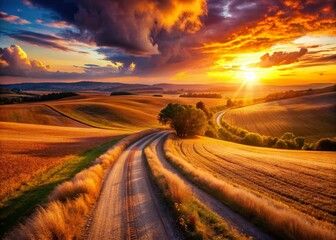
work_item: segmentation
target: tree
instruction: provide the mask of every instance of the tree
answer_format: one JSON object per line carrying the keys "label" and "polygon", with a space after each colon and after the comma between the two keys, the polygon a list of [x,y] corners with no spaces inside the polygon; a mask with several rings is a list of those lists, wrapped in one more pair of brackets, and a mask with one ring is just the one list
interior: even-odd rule
{"label": "tree", "polygon": [[323,138],[319,140],[316,144],[315,149],[321,151],[336,151],[336,141],[335,139],[327,138]]}
{"label": "tree", "polygon": [[293,140],[295,138],[295,134],[291,132],[288,132],[284,133],[281,137],[281,139],[286,140]]}
{"label": "tree", "polygon": [[203,110],[206,109],[205,104],[201,101],[196,103],[196,108],[199,109]]}
{"label": "tree", "polygon": [[233,107],[234,106],[234,102],[229,98],[227,101],[227,102],[226,106],[229,107]]}
{"label": "tree", "polygon": [[261,135],[257,133],[249,133],[245,135],[244,139],[244,143],[249,145],[258,146],[262,146],[263,144],[263,139]]}
{"label": "tree", "polygon": [[288,146],[286,142],[287,141],[285,141],[282,139],[278,139],[275,145],[274,146],[275,148],[284,149],[288,148]]}
{"label": "tree", "polygon": [[175,130],[178,136],[183,138],[192,136],[203,133],[207,123],[207,118],[205,114],[202,110],[194,108],[190,105],[185,105],[169,103],[165,108],[161,110],[158,116],[159,122],[164,125],[168,125]]}
{"label": "tree", "polygon": [[212,118],[212,115],[208,110],[205,105],[201,100],[200,102],[196,103],[196,107],[197,109],[201,109],[206,115],[208,120]]}

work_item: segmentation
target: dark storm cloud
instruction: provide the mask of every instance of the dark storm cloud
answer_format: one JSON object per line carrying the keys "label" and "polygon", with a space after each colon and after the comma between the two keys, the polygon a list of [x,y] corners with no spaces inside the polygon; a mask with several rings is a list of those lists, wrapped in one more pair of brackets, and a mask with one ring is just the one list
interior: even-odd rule
{"label": "dark storm cloud", "polygon": [[202,26],[199,17],[206,13],[206,4],[205,0],[169,0],[171,1],[163,0],[159,1],[145,0],[141,1],[135,0],[105,0],[93,1],[89,0],[69,1],[63,0],[57,1],[27,0],[25,1],[34,6],[47,8],[52,10],[56,13],[58,17],[69,22],[78,28],[77,33],[70,30],[66,32],[66,37],[79,39],[88,42],[93,42],[99,46],[117,47],[122,49],[129,54],[138,55],[152,55],[159,54],[158,48],[157,37],[161,30],[174,31],[180,31],[190,33],[197,31]]}
{"label": "dark storm cloud", "polygon": [[43,47],[52,48],[64,51],[72,51],[79,52],[67,46],[69,45],[67,41],[57,36],[39,33],[30,31],[20,30],[14,33],[4,33],[7,35],[15,39],[29,43],[35,45]]}
{"label": "dark storm cloud", "polygon": [[305,59],[305,60],[300,62],[297,66],[298,68],[309,67],[324,66],[328,65],[333,64],[336,62],[336,54],[331,54],[320,57],[314,55]]}
{"label": "dark storm cloud", "polygon": [[256,67],[267,68],[275,66],[285,65],[293,63],[298,61],[298,57],[299,58],[307,53],[309,51],[305,48],[301,48],[300,51],[292,52],[274,52],[271,56],[268,52],[260,58],[261,61],[255,65]]}

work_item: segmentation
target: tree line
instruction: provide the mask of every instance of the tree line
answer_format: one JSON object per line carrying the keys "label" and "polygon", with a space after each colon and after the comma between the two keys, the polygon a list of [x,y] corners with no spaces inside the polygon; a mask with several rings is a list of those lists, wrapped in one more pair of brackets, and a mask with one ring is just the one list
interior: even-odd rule
{"label": "tree line", "polygon": [[0,105],[8,104],[12,104],[28,102],[47,101],[52,100],[56,100],[68,97],[77,96],[78,94],[71,92],[61,92],[59,93],[52,93],[39,95],[25,96],[10,96],[6,97],[4,96],[0,97]]}
{"label": "tree line", "polygon": [[178,97],[194,98],[221,98],[223,97],[219,94],[213,93],[186,93],[181,95]]}

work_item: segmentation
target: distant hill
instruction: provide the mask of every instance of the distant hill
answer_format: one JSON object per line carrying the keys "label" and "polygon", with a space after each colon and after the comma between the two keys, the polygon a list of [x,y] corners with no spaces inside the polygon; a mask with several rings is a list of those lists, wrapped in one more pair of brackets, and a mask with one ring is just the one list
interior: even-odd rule
{"label": "distant hill", "polygon": [[162,88],[154,87],[150,85],[142,84],[129,84],[114,82],[100,82],[80,81],[82,82],[77,82],[65,83],[57,82],[35,83],[26,83],[12,84],[0,85],[1,88],[12,89],[17,89],[23,91],[49,91],[58,92],[71,91],[75,92],[82,91],[88,91],[92,90],[113,92],[128,91],[136,91],[134,92],[143,91],[158,91],[163,90]]}
{"label": "distant hill", "polygon": [[[135,92],[139,93],[144,92],[172,92],[176,91],[182,93],[190,91],[199,92],[235,92],[240,88],[241,84],[225,83],[201,84],[176,84],[164,83],[149,85],[151,84],[137,84],[131,83],[109,82],[101,82],[81,81],[79,82],[72,82],[68,83],[58,82],[32,83],[4,84],[0,84],[0,88],[13,89],[24,91],[41,91],[64,92],[95,91],[118,92]],[[254,91],[262,93],[261,95],[266,95],[265,92],[268,93],[290,90],[302,90],[312,88],[323,88],[334,84],[332,83],[313,83],[315,84],[282,86],[274,85],[257,85],[253,87]]]}

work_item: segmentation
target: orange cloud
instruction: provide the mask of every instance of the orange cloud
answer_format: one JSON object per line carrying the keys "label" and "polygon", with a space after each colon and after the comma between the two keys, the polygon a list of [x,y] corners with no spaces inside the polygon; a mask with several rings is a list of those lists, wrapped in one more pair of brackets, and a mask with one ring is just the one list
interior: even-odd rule
{"label": "orange cloud", "polygon": [[10,15],[5,12],[0,12],[0,20],[2,20],[15,24],[30,24],[30,22],[26,20],[19,17],[20,16]]}
{"label": "orange cloud", "polygon": [[[252,22],[239,22],[235,30],[224,39],[218,42],[214,41],[210,43],[206,43],[201,48],[204,53],[235,52],[239,53],[264,50],[278,43],[283,43],[290,42],[297,38],[304,36],[308,33],[311,34],[336,36],[336,17],[330,10],[332,6],[326,5],[328,6],[322,5],[316,8],[316,1],[308,1],[305,5],[299,0],[289,0],[282,3],[285,5],[275,5],[269,6],[263,17],[256,21]],[[258,11],[257,7],[254,11]]]}
{"label": "orange cloud", "polygon": [[70,26],[71,25],[67,22],[66,21],[62,21],[46,22],[42,21],[44,20],[38,19],[37,18],[36,23],[44,25],[49,27],[58,28],[66,28]]}
{"label": "orange cloud", "polygon": [[49,65],[45,65],[38,60],[30,59],[28,58],[26,53],[22,50],[20,46],[16,45],[11,45],[10,47],[4,48],[0,48],[0,75],[17,76],[23,76],[38,73],[44,72],[48,72],[50,67]]}

